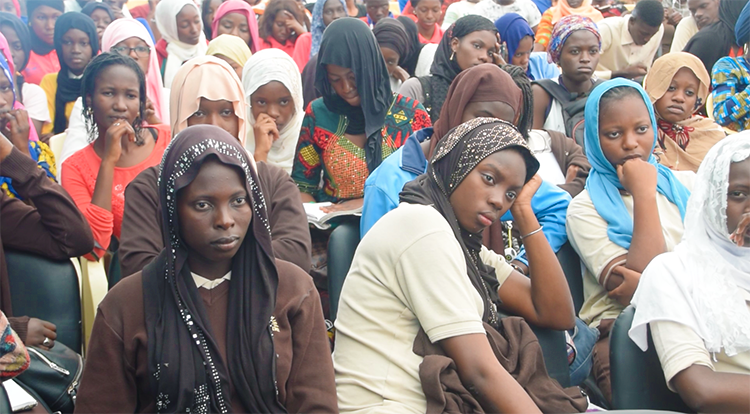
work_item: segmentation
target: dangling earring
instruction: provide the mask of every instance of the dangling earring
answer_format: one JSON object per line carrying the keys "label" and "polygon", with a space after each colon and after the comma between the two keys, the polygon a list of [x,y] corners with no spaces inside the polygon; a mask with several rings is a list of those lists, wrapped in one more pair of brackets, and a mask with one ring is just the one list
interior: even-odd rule
{"label": "dangling earring", "polygon": [[455,51],[453,51],[451,55],[449,60],[452,61],[454,60],[455,55]]}

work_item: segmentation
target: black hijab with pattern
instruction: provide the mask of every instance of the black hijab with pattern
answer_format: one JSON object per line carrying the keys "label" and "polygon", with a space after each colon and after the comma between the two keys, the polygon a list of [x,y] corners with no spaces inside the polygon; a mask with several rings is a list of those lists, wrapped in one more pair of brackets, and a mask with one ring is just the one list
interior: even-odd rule
{"label": "black hijab with pattern", "polygon": [[[146,319],[149,376],[159,412],[203,412],[222,413],[239,411],[239,407],[231,407],[230,384],[234,388],[245,409],[252,412],[283,413],[286,409],[278,403],[275,379],[275,354],[270,324],[275,306],[278,283],[278,275],[273,257],[270,230],[265,201],[258,184],[258,179],[245,151],[237,139],[219,127],[208,125],[187,127],[173,139],[162,160],[159,182],[159,194],[162,218],[162,232],[165,248],[157,258],[143,270],[144,308]],[[177,193],[194,181],[204,161],[214,158],[242,173],[253,212],[251,224],[239,250],[233,259],[228,302],[226,350],[228,361],[222,361],[201,297],[193,281],[187,261],[188,251],[182,240],[177,212]]]}
{"label": "black hijab with pattern", "polygon": [[[365,133],[367,140],[364,148],[368,170],[372,172],[382,161],[382,141],[381,130],[384,125],[386,116],[393,99],[388,72],[380,50],[372,31],[363,21],[353,18],[341,18],[332,22],[324,32],[317,60],[315,87],[322,96],[326,107],[333,113],[346,116],[348,121],[346,132],[353,135]],[[355,74],[357,89],[362,103],[357,107],[351,106],[345,100],[338,96],[329,82],[326,68],[328,64],[348,68]]]}
{"label": "black hijab with pattern", "polygon": [[430,115],[433,126],[439,118],[442,107],[454,78],[462,71],[454,55],[451,45],[452,39],[456,38],[460,39],[471,33],[479,31],[489,31],[496,34],[497,30],[493,22],[483,16],[473,15],[468,15],[459,19],[445,31],[436,51],[430,71],[430,82],[432,93]]}
{"label": "black hijab with pattern", "polygon": [[473,234],[463,229],[458,222],[449,199],[451,195],[471,171],[483,160],[492,154],[510,148],[518,150],[524,156],[527,171],[525,182],[529,181],[539,169],[539,163],[531,153],[524,138],[512,124],[495,118],[475,118],[454,128],[439,142],[432,158],[430,159],[426,173],[407,183],[400,194],[400,201],[415,204],[430,205],[437,209],[448,222],[465,255],[468,276],[485,303],[483,320],[496,327],[497,313],[493,302],[497,302],[497,280],[494,276],[492,268],[484,264],[479,257],[482,244],[482,232]]}
{"label": "black hijab with pattern", "polygon": [[397,20],[402,23],[407,34],[409,42],[409,53],[400,66],[409,73],[410,76],[415,76],[415,72],[421,51],[424,46],[419,40],[418,28],[415,22],[410,18],[404,15],[397,17]]}

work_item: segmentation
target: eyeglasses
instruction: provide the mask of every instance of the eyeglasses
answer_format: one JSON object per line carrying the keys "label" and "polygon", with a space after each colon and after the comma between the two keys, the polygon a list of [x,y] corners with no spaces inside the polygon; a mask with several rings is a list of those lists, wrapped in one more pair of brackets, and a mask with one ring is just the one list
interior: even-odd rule
{"label": "eyeglasses", "polygon": [[120,55],[126,56],[130,55],[131,51],[135,51],[137,56],[148,57],[150,53],[150,48],[145,46],[138,46],[133,48],[124,46],[120,46],[116,47],[113,47],[109,50]]}

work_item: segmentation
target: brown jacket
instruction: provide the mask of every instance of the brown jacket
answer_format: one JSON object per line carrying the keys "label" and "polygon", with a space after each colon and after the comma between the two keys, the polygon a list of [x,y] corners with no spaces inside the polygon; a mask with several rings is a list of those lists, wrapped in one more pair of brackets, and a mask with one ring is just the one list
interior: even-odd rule
{"label": "brown jacket", "polygon": [[66,191],[59,185],[50,180],[33,160],[16,149],[11,152],[0,164],[0,175],[10,178],[17,193],[32,206],[16,198],[9,197],[4,191],[0,191],[0,275],[0,308],[9,318],[13,330],[17,332],[22,341],[26,340],[28,317],[12,318],[9,280],[4,250],[9,249],[34,254],[54,260],[65,260],[71,257],[81,256],[92,251],[94,243],[92,233],[87,221]]}
{"label": "brown jacket", "polygon": [[[543,413],[563,413],[584,412],[589,404],[577,386],[564,389],[548,375],[543,358],[542,350],[537,338],[526,322],[520,317],[501,318],[499,331],[484,323],[490,344],[499,362],[525,390]],[[474,397],[462,384],[454,361],[445,354],[440,346],[432,343],[421,329],[414,342],[413,353],[424,357],[419,369],[420,379],[427,403],[427,413],[484,413],[485,411]]]}
{"label": "brown jacket", "polygon": [[[120,281],[107,295],[99,306],[89,345],[89,350],[76,402],[76,413],[116,413],[156,412],[156,397],[152,392],[147,363],[148,349],[144,310],[142,273],[139,272]],[[273,340],[276,354],[276,376],[279,402],[291,413],[338,413],[333,366],[328,337],[317,291],[310,276],[293,264],[276,259],[279,279],[274,315],[278,323],[279,332],[274,332]],[[222,358],[226,357],[226,312],[229,283],[224,282],[212,290],[198,289],[212,325],[213,337],[217,340]],[[243,412],[242,406],[232,389],[232,404],[235,412]]]}
{"label": "brown jacket", "polygon": [[[311,265],[311,238],[306,216],[297,186],[288,174],[280,168],[258,161],[257,168],[260,187],[266,200],[272,236],[272,244],[275,257],[294,263],[304,270],[309,272]],[[158,255],[164,247],[161,232],[161,218],[158,203],[158,165],[142,171],[125,189],[125,203],[119,250],[123,277],[139,272]]]}

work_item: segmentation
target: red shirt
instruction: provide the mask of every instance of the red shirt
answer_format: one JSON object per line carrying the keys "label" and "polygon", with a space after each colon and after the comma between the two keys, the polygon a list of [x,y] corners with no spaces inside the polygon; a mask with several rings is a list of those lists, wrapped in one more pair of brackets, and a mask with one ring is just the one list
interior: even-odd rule
{"label": "red shirt", "polygon": [[433,35],[430,39],[426,39],[420,34],[418,35],[419,41],[420,43],[425,44],[439,44],[442,38],[444,32],[443,31],[437,23],[435,23],[435,28],[433,34]]}
{"label": "red shirt", "polygon": [[312,39],[311,34],[308,32],[302,34],[298,36],[292,56],[299,69],[300,73],[303,71],[305,66],[309,60],[310,56]]}
{"label": "red shirt", "polygon": [[148,3],[129,9],[129,11],[133,19],[142,18],[147,19],[148,15],[151,11]]}
{"label": "red shirt", "polygon": [[44,76],[50,73],[56,73],[61,70],[58,57],[55,48],[49,54],[41,56],[37,54],[32,50],[29,56],[29,60],[27,65],[23,72],[25,82],[31,83],[39,85]]}
{"label": "red shirt", "polygon": [[295,42],[290,39],[283,44],[279,42],[274,38],[269,35],[267,39],[262,40],[261,45],[261,50],[272,48],[280,49],[286,53],[292,58],[294,53],[295,47]]}
{"label": "red shirt", "polygon": [[62,165],[62,185],[68,192],[90,225],[95,241],[98,245],[94,250],[95,254],[101,257],[109,246],[112,235],[119,238],[124,210],[124,191],[128,184],[142,171],[161,162],[162,157],[171,137],[170,128],[166,125],[154,125],[147,127],[157,130],[157,139],[153,151],[145,160],[136,165],[124,168],[115,167],[114,172],[112,190],[111,211],[105,209],[92,203],[92,198],[101,162],[101,158],[96,153],[92,144],[80,150],[65,160]]}

